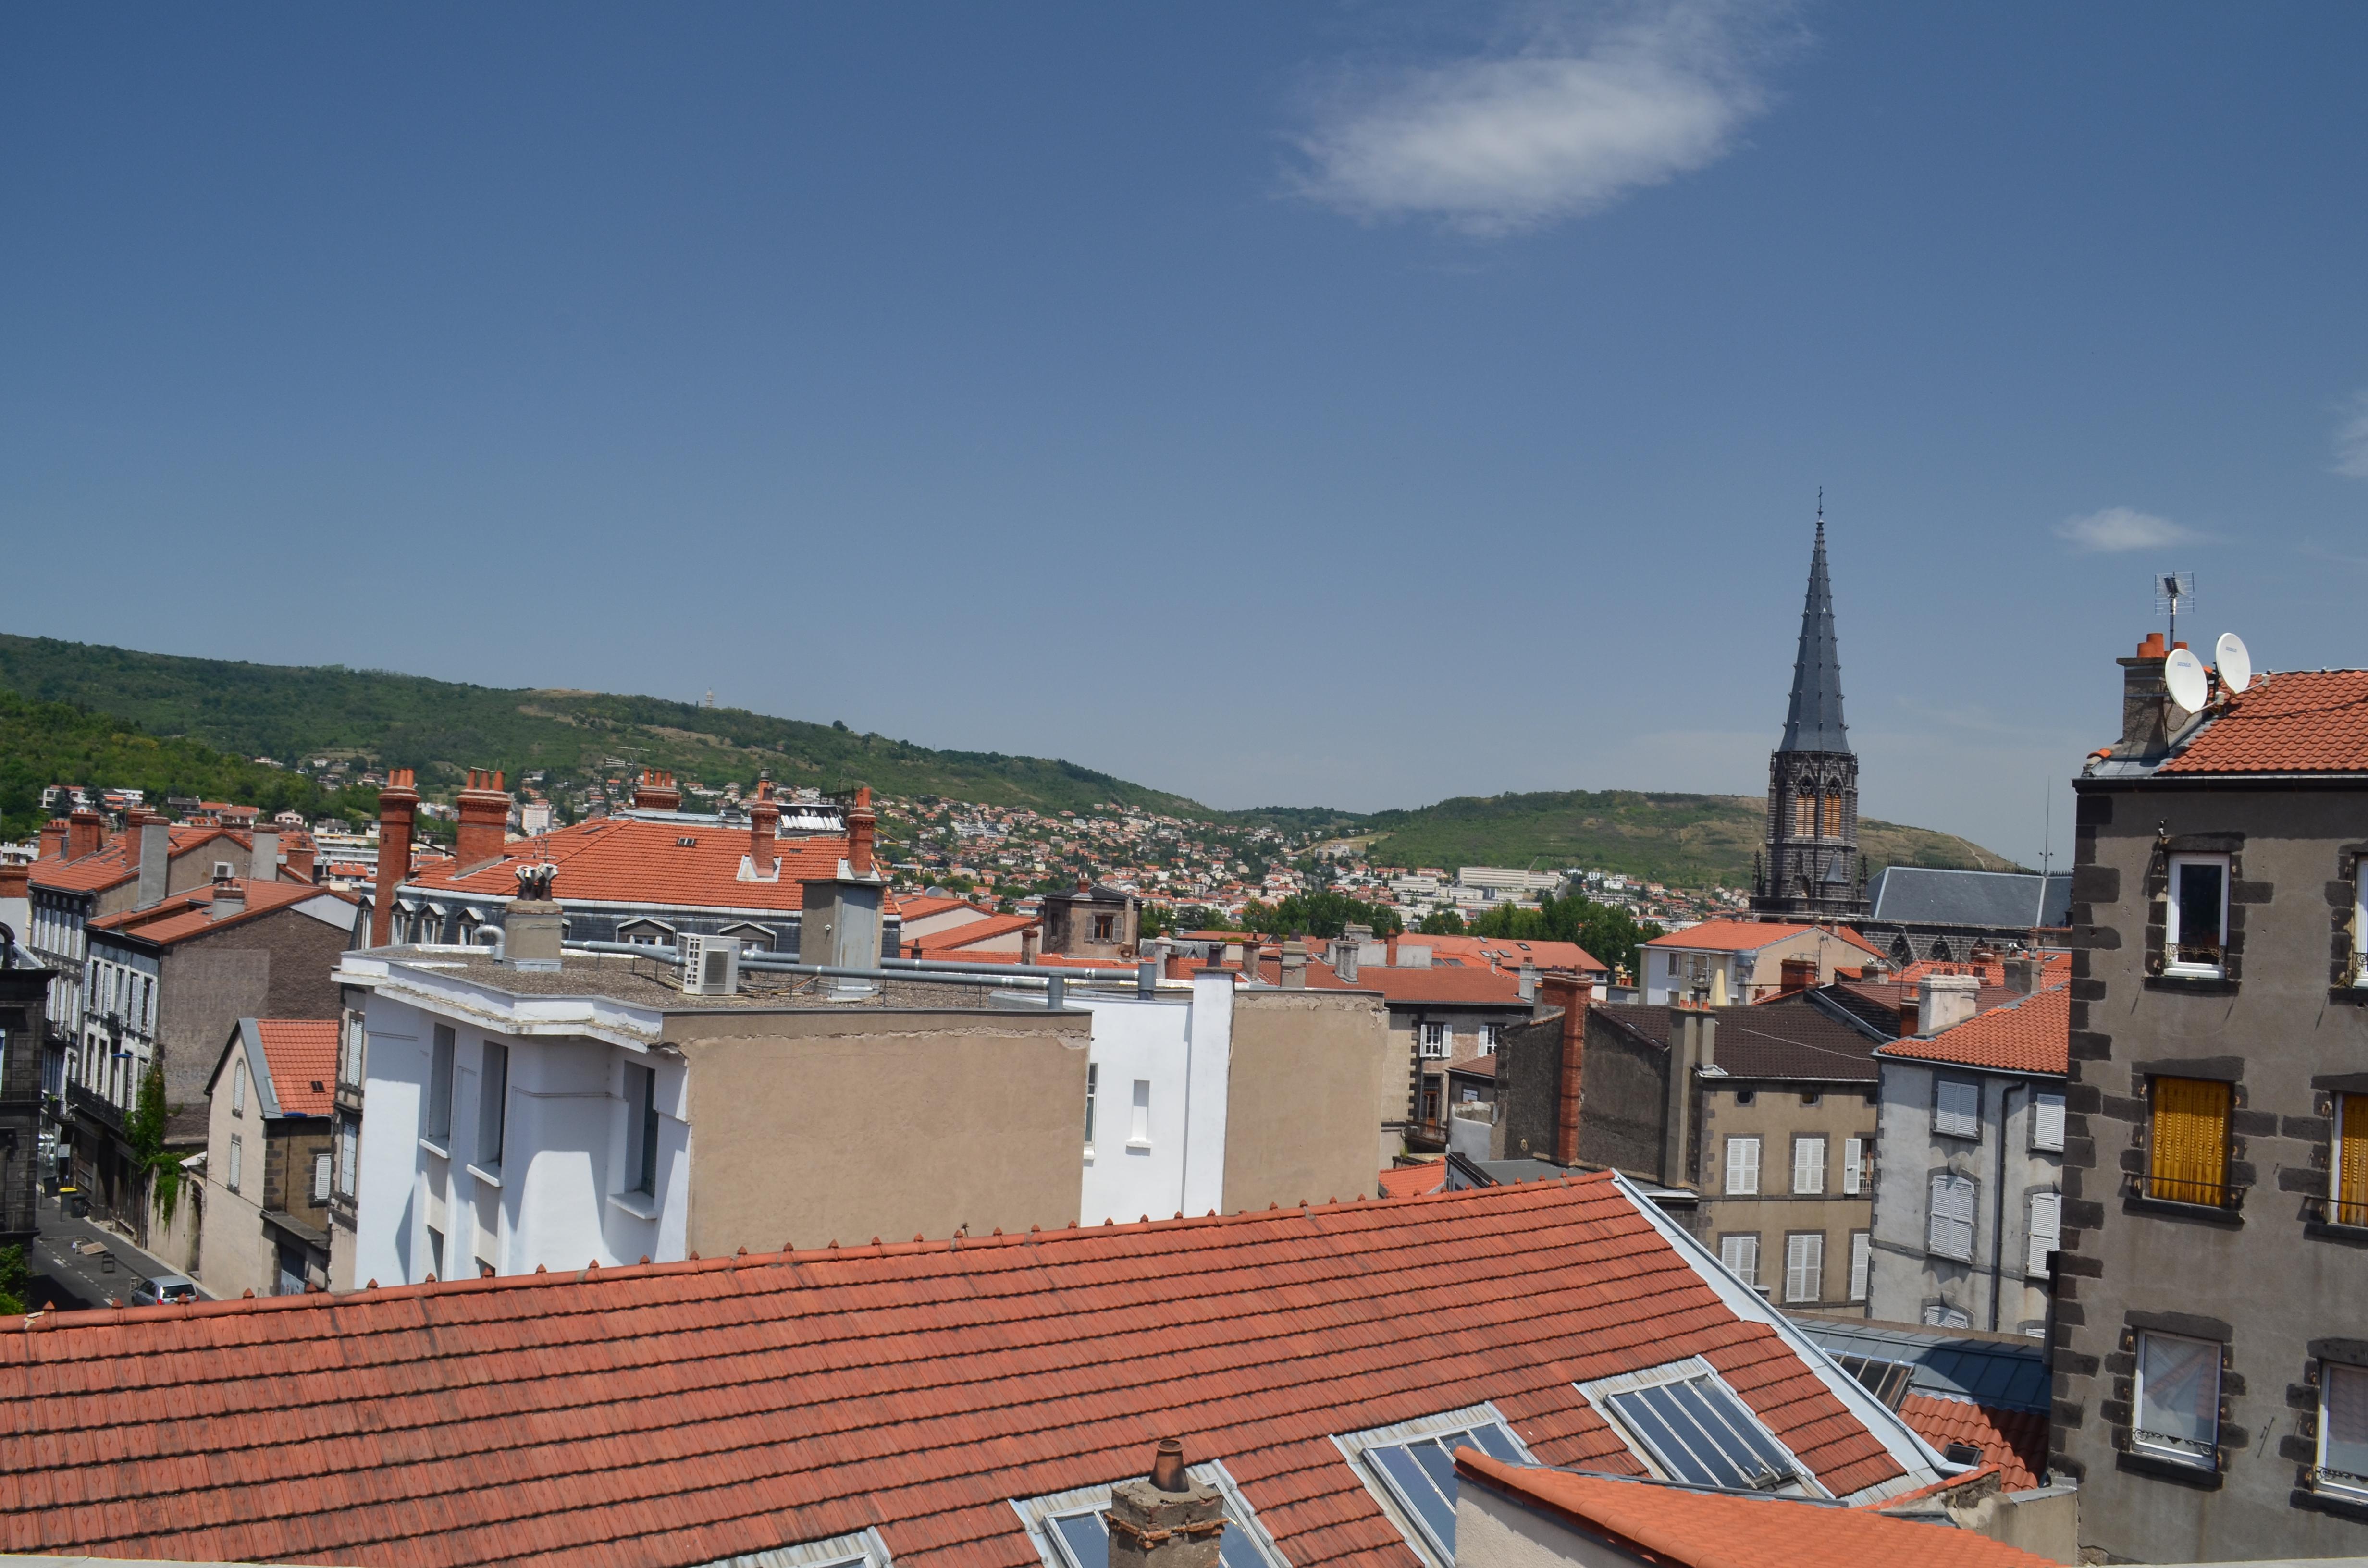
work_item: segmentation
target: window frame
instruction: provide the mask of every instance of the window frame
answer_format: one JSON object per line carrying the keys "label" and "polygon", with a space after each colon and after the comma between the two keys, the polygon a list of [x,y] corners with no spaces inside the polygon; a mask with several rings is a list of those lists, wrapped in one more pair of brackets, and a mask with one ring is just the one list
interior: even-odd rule
{"label": "window frame", "polygon": [[[2150,1201],[2225,1211],[2234,1210],[2238,1194],[2233,1180],[2236,1102],[2236,1084],[2225,1079],[2194,1077],[2173,1073],[2147,1074],[2146,1081],[2145,1172],[2141,1192]],[[2159,1166],[2164,1157],[2160,1091],[2170,1084],[2216,1085],[2226,1096],[2222,1109],[2216,1180],[2160,1175]],[[2217,1199],[2192,1196],[2166,1197],[2167,1188],[2217,1189]]]}
{"label": "window frame", "polygon": [[[1761,1136],[1756,1134],[1729,1136],[1725,1139],[1722,1197],[1760,1197],[1759,1179],[1763,1152]],[[1736,1154],[1744,1146],[1749,1149],[1750,1183],[1747,1187],[1736,1185]]]}
{"label": "window frame", "polygon": [[234,1193],[240,1192],[243,1175],[243,1139],[241,1134],[234,1132],[231,1135],[225,1171],[225,1185],[228,1190]]}
{"label": "window frame", "polygon": [[334,1188],[334,1152],[329,1150],[315,1151],[311,1189],[313,1205],[324,1206],[328,1202]]}
{"label": "window frame", "polygon": [[[1761,1233],[1758,1232],[1734,1232],[1722,1233],[1718,1238],[1718,1254],[1721,1264],[1745,1286],[1756,1292],[1759,1290],[1759,1267],[1761,1245]],[[1730,1244],[1748,1244],[1748,1268],[1739,1267],[1730,1254]]]}
{"label": "window frame", "polygon": [[[2133,1370],[2129,1431],[2132,1449],[2154,1460],[2214,1473],[2219,1472],[2218,1438],[2223,1428],[2217,1409],[2224,1382],[2221,1362],[2225,1347],[2220,1342],[2152,1330],[2137,1330]],[[2146,1354],[2149,1343],[2155,1340],[2200,1346],[2208,1352],[2214,1382],[2211,1403],[2213,1413],[2212,1437],[2207,1454],[2200,1455],[2169,1445],[2188,1441],[2167,1434],[2149,1434],[2165,1441],[2149,1443],[2140,1424],[2146,1405]]]}
{"label": "window frame", "polygon": [[481,1040],[477,1129],[471,1164],[477,1169],[499,1177],[505,1151],[510,1052],[507,1046],[493,1040]]}
{"label": "window frame", "polygon": [[1084,1150],[1089,1156],[1094,1151],[1096,1129],[1099,1063],[1089,1062],[1086,1090]]}
{"label": "window frame", "polygon": [[627,1091],[625,1097],[627,1142],[626,1194],[655,1198],[658,1136],[662,1114],[657,1109],[656,1066],[629,1061],[622,1063]]}
{"label": "window frame", "polygon": [[244,1118],[247,1096],[247,1084],[248,1076],[244,1052],[233,1061],[233,1081],[231,1100],[231,1112],[233,1117]]}
{"label": "window frame", "polygon": [[1452,1058],[1453,1034],[1446,1020],[1426,1020],[1417,1023],[1417,1048],[1418,1060],[1447,1060]]}
{"label": "window frame", "polygon": [[[2066,1127],[2066,1094],[2062,1091],[2036,1090],[2032,1091],[2029,1146],[2032,1152],[2062,1153],[2065,1147]],[[2044,1142],[2044,1135],[2048,1123],[2047,1111],[2053,1111],[2054,1142]]]}
{"label": "window frame", "polygon": [[1867,1301],[1871,1294],[1872,1274],[1872,1232],[1867,1230],[1850,1231],[1850,1257],[1849,1301],[1854,1304]]}
{"label": "window frame", "polygon": [[419,1136],[438,1153],[449,1153],[451,1142],[452,1101],[456,1089],[457,1029],[450,1024],[435,1023],[431,1029],[428,1068]]}
{"label": "window frame", "polygon": [[[1794,1196],[1826,1196],[1829,1140],[1825,1133],[1795,1133],[1792,1139],[1792,1166],[1790,1192]],[[1816,1153],[1813,1168],[1804,1165],[1804,1154],[1810,1145],[1815,1145]],[[1815,1185],[1804,1187],[1803,1181],[1804,1173],[1813,1176]]]}
{"label": "window frame", "polygon": [[[2337,1092],[2332,1095],[2327,1224],[2350,1228],[2368,1228],[2368,1093]],[[2362,1153],[2354,1162],[2357,1182],[2352,1198],[2345,1198],[2347,1142],[2358,1145]],[[2356,1116],[2362,1124],[2355,1130],[2349,1125]]]}
{"label": "window frame", "polygon": [[[1057,1520],[1109,1510],[1114,1487],[1136,1477],[1122,1476],[1114,1481],[1073,1488],[1029,1498],[1009,1500],[1043,1568],[1104,1568],[1103,1564],[1079,1564],[1054,1526]],[[1186,1478],[1219,1491],[1228,1535],[1237,1530],[1269,1568],[1292,1568],[1287,1559],[1222,1461],[1200,1461],[1187,1466]]]}
{"label": "window frame", "polygon": [[[2322,1358],[2317,1368],[2319,1388],[2310,1485],[2313,1491],[2355,1502],[2368,1503],[2368,1474],[2341,1471],[2329,1471],[2327,1456],[2332,1424],[2330,1405],[2337,1374],[2358,1378],[2363,1385],[2360,1397],[2368,1403],[2368,1368]],[[2345,1479],[2329,1481],[2329,1473]]]}
{"label": "window frame", "polygon": [[[2062,1195],[2060,1190],[2050,1188],[2033,1191],[2026,1195],[2025,1252],[2026,1278],[2044,1280],[2048,1275],[2045,1254],[2061,1248]],[[2044,1233],[2039,1228],[2040,1211],[2044,1206],[2050,1211],[2050,1229]],[[2044,1249],[2038,1244],[2044,1233],[2053,1244]]]}
{"label": "window frame", "polygon": [[769,1548],[761,1553],[725,1559],[703,1564],[700,1568],[893,1568],[894,1559],[875,1527],[852,1534],[782,1547]]}
{"label": "window frame", "polygon": [[1355,1433],[1333,1435],[1333,1441],[1409,1546],[1431,1568],[1454,1568],[1453,1543],[1439,1543],[1413,1504],[1400,1495],[1396,1483],[1370,1453],[1374,1449],[1408,1447],[1427,1439],[1436,1441],[1489,1424],[1501,1427],[1525,1464],[1538,1463],[1525,1441],[1490,1401],[1474,1405]]}
{"label": "window frame", "polygon": [[[1935,1073],[1931,1120],[1933,1134],[1977,1144],[1983,1140],[1983,1086],[1981,1081]],[[1960,1131],[1943,1122],[1944,1116],[1952,1115],[1945,1103],[1946,1094],[1953,1090],[1968,1091],[1973,1097],[1969,1131]]]}
{"label": "window frame", "polygon": [[[1928,1175],[1927,1232],[1925,1251],[1927,1255],[1969,1265],[1974,1263],[1978,1245],[1981,1186],[1980,1178],[1942,1166],[1934,1168]],[[1969,1195],[1965,1249],[1962,1255],[1940,1244],[1934,1225],[1941,1216],[1936,1199],[1941,1186],[1944,1183],[1963,1184]]]}
{"label": "window frame", "polygon": [[[1815,1305],[1822,1301],[1823,1275],[1826,1235],[1822,1229],[1787,1232],[1785,1239],[1784,1280],[1784,1305]],[[1795,1290],[1795,1278],[1807,1269],[1809,1289],[1806,1294]],[[1814,1250],[1814,1259],[1805,1263],[1796,1262],[1796,1252]]]}
{"label": "window frame", "polygon": [[1820,1499],[1833,1496],[1813,1471],[1721,1374],[1704,1358],[1695,1356],[1661,1365],[1574,1385],[1582,1397],[1651,1476],[1682,1486],[1697,1487],[1701,1484],[1672,1474],[1611,1403],[1615,1396],[1704,1379],[1719,1389],[1758,1425],[1762,1435],[1791,1465],[1792,1478],[1769,1490],[1770,1495],[1802,1494]]}
{"label": "window frame", "polygon": [[[2230,898],[2233,877],[2233,857],[2227,854],[2196,854],[2172,853],[2166,861],[2164,974],[2175,976],[2216,979],[2226,978],[2228,949]],[[2181,871],[2189,866],[2214,866],[2221,874],[2217,941],[2214,944],[2220,955],[2217,961],[2189,961],[2179,958],[2182,937],[2180,890]]]}

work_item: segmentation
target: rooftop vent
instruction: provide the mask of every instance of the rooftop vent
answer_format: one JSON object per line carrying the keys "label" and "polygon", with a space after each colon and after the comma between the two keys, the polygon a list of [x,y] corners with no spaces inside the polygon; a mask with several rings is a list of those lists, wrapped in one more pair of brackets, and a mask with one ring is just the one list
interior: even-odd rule
{"label": "rooftop vent", "polygon": [[739,945],[736,937],[708,934],[682,934],[676,938],[680,960],[681,990],[688,995],[732,995],[738,992]]}

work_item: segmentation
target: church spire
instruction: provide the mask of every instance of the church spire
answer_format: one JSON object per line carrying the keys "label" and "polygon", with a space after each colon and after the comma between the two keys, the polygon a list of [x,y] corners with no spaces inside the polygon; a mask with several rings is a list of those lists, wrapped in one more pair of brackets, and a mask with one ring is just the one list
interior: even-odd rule
{"label": "church spire", "polygon": [[1801,628],[1790,707],[1779,752],[1850,753],[1843,713],[1834,617],[1820,497],[1814,550]]}

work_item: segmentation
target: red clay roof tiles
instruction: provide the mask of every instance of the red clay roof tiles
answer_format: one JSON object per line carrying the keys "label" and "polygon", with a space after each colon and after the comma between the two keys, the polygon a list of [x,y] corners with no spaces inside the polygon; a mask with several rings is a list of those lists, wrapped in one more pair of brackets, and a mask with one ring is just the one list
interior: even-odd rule
{"label": "red clay roof tiles", "polygon": [[2069,986],[2066,982],[2008,1004],[1993,1007],[1931,1037],[1907,1037],[1882,1047],[1879,1054],[1886,1058],[1948,1062],[2023,1073],[2064,1074],[2068,1071]]}
{"label": "red clay roof tiles", "polygon": [[331,1114],[340,1024],[336,1020],[259,1019],[256,1025],[271,1077],[274,1094],[283,1112],[295,1115],[325,1117]]}
{"label": "red clay roof tiles", "polygon": [[2157,769],[2163,775],[2272,772],[2368,772],[2368,670],[2290,671],[2259,676],[2249,690],[2230,698],[2226,710],[2203,728],[2183,750]]}
{"label": "red clay roof tiles", "polygon": [[877,1527],[899,1562],[914,1568],[1036,1568],[1008,1501],[1138,1473],[1156,1437],[1180,1432],[1193,1458],[1223,1459],[1294,1567],[1407,1568],[1415,1560],[1327,1437],[1491,1399],[1544,1460],[1635,1468],[1573,1382],[1701,1354],[1838,1494],[1902,1478],[1902,1467],[1768,1322],[1739,1318],[1609,1176],[1319,1209],[298,1297],[0,1321],[0,1551],[433,1565],[486,1562],[672,1568]]}
{"label": "red clay roof tiles", "polygon": [[1998,1465],[2006,1490],[2021,1491],[2038,1487],[2047,1468],[2048,1418],[2044,1414],[1980,1405],[1969,1400],[1911,1392],[1901,1402],[1900,1415],[1938,1449],[1953,1443],[1969,1443],[1982,1449],[1982,1462]]}
{"label": "red clay roof tiles", "polygon": [[598,819],[506,846],[506,858],[489,865],[463,867],[450,858],[413,869],[403,886],[416,893],[459,889],[507,897],[517,893],[517,865],[544,858],[557,864],[552,891],[557,899],[641,903],[691,907],[801,911],[804,881],[834,878],[848,846],[844,836],[782,837],[776,841],[778,877],[771,881],[740,881],[740,868],[751,852],[752,835],[747,827],[620,818]]}

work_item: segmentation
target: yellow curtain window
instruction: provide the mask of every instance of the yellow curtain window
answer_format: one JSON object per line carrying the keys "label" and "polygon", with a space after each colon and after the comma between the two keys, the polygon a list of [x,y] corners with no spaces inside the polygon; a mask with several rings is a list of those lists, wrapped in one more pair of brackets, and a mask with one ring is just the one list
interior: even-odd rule
{"label": "yellow curtain window", "polygon": [[2232,1087],[2227,1083],[2161,1077],[2152,1080],[2151,1197],[2170,1200],[2219,1206],[2225,1200]]}
{"label": "yellow curtain window", "polygon": [[2368,1226],[2368,1095],[2344,1095],[2338,1097],[2340,1139],[2336,1223]]}
{"label": "yellow curtain window", "polygon": [[1825,797],[1823,803],[1824,824],[1823,836],[1829,838],[1842,837],[1841,816],[1842,802],[1839,795]]}
{"label": "yellow curtain window", "polygon": [[1795,797],[1794,827],[1795,836],[1804,837],[1813,836],[1815,829],[1815,799],[1809,796]]}

